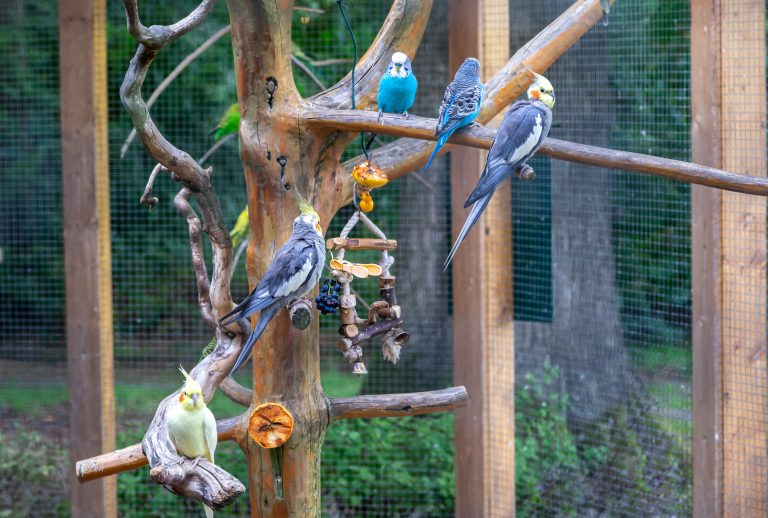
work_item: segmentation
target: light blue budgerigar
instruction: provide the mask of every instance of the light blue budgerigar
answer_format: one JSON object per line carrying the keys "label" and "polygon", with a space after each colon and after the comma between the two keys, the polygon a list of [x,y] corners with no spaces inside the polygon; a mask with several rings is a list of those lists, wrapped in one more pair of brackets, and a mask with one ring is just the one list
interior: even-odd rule
{"label": "light blue budgerigar", "polygon": [[440,106],[435,134],[438,138],[437,143],[423,171],[428,169],[437,153],[455,131],[472,123],[479,113],[484,93],[484,85],[480,79],[479,72],[480,62],[474,58],[467,58],[458,69],[453,80],[445,90],[444,97]]}
{"label": "light blue budgerigar", "polygon": [[497,134],[488,156],[485,168],[476,186],[464,205],[465,208],[473,205],[469,215],[444,264],[444,271],[448,267],[464,239],[485,210],[496,188],[523,166],[526,162],[540,147],[548,134],[552,120],[552,109],[555,104],[555,95],[551,83],[544,77],[534,73],[535,79],[527,91],[528,100],[518,101],[510,107],[498,129]]}
{"label": "light blue budgerigar", "polygon": [[413,106],[418,86],[418,82],[413,72],[411,62],[407,55],[401,52],[395,52],[392,56],[390,64],[386,72],[380,80],[377,101],[379,111],[377,120],[381,121],[383,113],[403,114],[408,118],[408,110]]}
{"label": "light blue budgerigar", "polygon": [[299,195],[299,202],[301,213],[294,221],[292,235],[275,255],[266,272],[254,290],[239,304],[231,311],[220,319],[223,326],[250,316],[260,310],[260,316],[229,375],[234,373],[248,358],[253,346],[275,314],[293,300],[306,294],[314,288],[321,278],[325,256],[325,244],[318,214],[311,205]]}

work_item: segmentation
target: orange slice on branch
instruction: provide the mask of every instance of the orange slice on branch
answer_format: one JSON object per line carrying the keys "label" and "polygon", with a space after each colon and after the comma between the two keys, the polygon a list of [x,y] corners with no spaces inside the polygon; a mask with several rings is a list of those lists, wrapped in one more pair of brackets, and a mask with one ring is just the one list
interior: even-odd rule
{"label": "orange slice on branch", "polygon": [[251,438],[260,446],[267,449],[276,448],[284,444],[290,437],[292,433],[294,425],[294,420],[292,415],[286,408],[279,404],[275,403],[265,403],[255,408],[249,419],[248,428],[248,432]]}

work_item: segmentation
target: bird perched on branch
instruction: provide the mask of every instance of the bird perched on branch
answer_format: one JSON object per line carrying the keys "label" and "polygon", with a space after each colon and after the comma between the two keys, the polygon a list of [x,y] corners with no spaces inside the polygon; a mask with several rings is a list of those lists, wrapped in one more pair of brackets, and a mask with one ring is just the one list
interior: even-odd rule
{"label": "bird perched on branch", "polygon": [[476,186],[465,203],[464,208],[473,205],[469,215],[444,264],[445,271],[462,243],[487,206],[495,190],[501,183],[515,174],[540,147],[548,134],[552,120],[552,109],[556,103],[552,84],[544,76],[534,73],[535,79],[527,91],[528,100],[519,101],[512,105],[505,115],[489,153],[485,168]]}
{"label": "bird perched on branch", "polygon": [[319,282],[322,274],[325,252],[322,229],[318,215],[310,203],[297,194],[301,213],[294,221],[292,235],[275,255],[265,274],[251,293],[231,311],[220,319],[223,325],[228,325],[235,321],[248,317],[260,310],[260,315],[230,374],[234,373],[249,357],[253,345],[263,332],[269,322],[279,310],[293,300],[306,294]]}
{"label": "bird perched on branch", "polygon": [[[178,404],[171,409],[167,416],[167,427],[170,439],[179,454],[186,457],[197,460],[204,458],[210,462],[214,463],[214,455],[217,444],[217,431],[215,418],[205,403],[200,385],[180,366],[179,369],[185,378],[185,383],[181,391]],[[213,510],[204,505],[205,514],[209,518],[213,517]]]}
{"label": "bird perched on branch", "polygon": [[387,71],[380,80],[377,101],[379,112],[377,120],[381,121],[383,112],[402,114],[407,118],[408,114],[407,110],[412,107],[418,86],[418,82],[412,70],[411,62],[407,55],[401,52],[395,52],[392,56],[390,64]]}
{"label": "bird perched on branch", "polygon": [[479,76],[479,61],[474,58],[467,58],[458,69],[453,80],[446,89],[440,106],[435,134],[438,138],[437,143],[423,171],[427,170],[438,152],[455,131],[472,123],[479,113],[484,91],[484,86]]}

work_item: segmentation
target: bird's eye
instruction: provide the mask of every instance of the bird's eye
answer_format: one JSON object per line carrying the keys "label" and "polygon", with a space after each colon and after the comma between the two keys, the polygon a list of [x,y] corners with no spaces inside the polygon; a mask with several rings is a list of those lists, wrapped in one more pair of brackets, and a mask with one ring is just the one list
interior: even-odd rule
{"label": "bird's eye", "polygon": [[540,92],[543,93],[545,92],[545,89],[544,88],[540,88]]}

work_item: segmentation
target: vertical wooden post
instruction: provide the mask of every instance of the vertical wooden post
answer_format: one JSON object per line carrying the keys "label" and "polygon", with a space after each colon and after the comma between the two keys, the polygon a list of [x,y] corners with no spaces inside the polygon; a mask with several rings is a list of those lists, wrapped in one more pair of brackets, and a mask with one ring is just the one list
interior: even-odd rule
{"label": "vertical wooden post", "polygon": [[[766,516],[768,511],[766,500],[768,460],[768,393],[766,363],[766,201],[762,198],[724,191],[722,201],[722,283],[723,381],[724,511],[726,516]],[[766,176],[766,132],[765,0],[730,0],[721,2],[721,105],[722,165],[724,169],[757,176]]]}
{"label": "vertical wooden post", "polygon": [[[766,210],[765,199],[727,192],[721,193],[695,186],[692,190],[693,214],[692,273],[694,302],[693,313],[694,423],[694,515],[698,517],[731,516],[765,516],[768,509],[766,489],[768,464],[768,387],[766,369]],[[747,174],[764,176],[766,167],[765,3],[757,0],[695,0],[692,4],[691,53],[693,161]]]}
{"label": "vertical wooden post", "polygon": [[[481,221],[469,236],[453,263],[454,323],[454,382],[466,386],[470,396],[469,406],[456,412],[455,436],[456,452],[456,515],[460,517],[509,517],[515,514],[514,427],[514,344],[511,253],[511,187],[509,182],[495,194]],[[484,80],[509,60],[509,13],[507,0],[451,0],[449,13],[450,35],[449,61],[452,74],[466,57],[479,57]],[[475,149],[455,148],[451,153],[452,229],[455,238],[469,213],[462,205],[482,172],[487,153]]]}
{"label": "vertical wooden post", "polygon": [[[714,518],[722,516],[722,470],[723,466],[722,445],[722,347],[721,324],[722,315],[721,238],[721,222],[722,192],[717,189],[693,185],[691,189],[692,223],[692,289],[693,295],[692,336],[693,390],[693,507],[695,518]],[[692,162],[715,167],[721,167],[720,127],[721,123],[720,80],[719,0],[693,0],[691,4],[691,58]]]}
{"label": "vertical wooden post", "polygon": [[63,206],[66,288],[66,329],[70,407],[70,455],[73,460],[70,484],[73,517],[116,517],[116,479],[111,477],[81,485],[74,474],[75,460],[115,449],[115,426],[114,422],[111,263],[109,201],[106,78],[106,21],[105,0],[62,0],[59,5]]}

